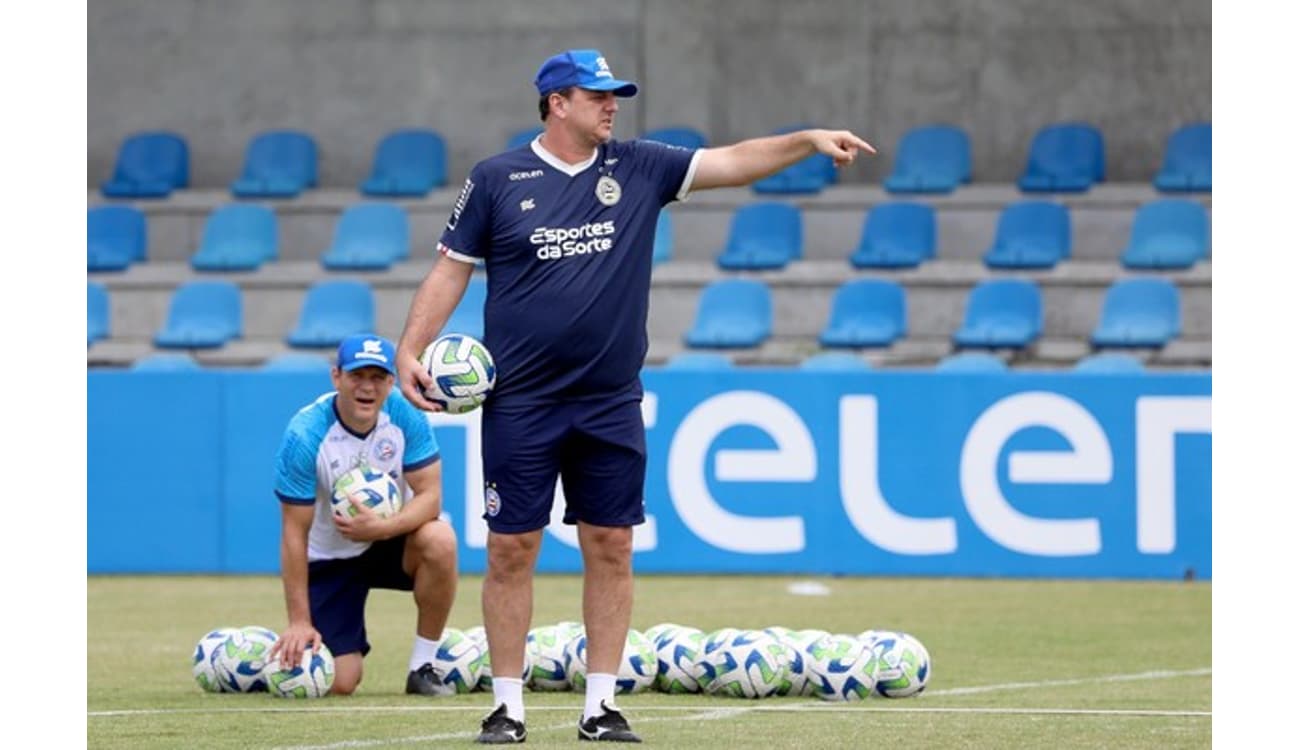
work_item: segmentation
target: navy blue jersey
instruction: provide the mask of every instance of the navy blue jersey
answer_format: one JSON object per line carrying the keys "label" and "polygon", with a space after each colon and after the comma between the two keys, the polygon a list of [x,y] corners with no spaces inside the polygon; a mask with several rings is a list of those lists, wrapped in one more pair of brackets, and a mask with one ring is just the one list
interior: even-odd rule
{"label": "navy blue jersey", "polygon": [[499,368],[496,389],[487,403],[540,403],[623,395],[641,397],[639,374],[649,344],[646,329],[655,227],[660,208],[688,193],[697,151],[648,140],[603,143],[589,162],[567,166],[535,142],[479,162],[470,173],[441,239],[439,251],[461,261],[485,261],[488,283],[484,317],[484,342]]}

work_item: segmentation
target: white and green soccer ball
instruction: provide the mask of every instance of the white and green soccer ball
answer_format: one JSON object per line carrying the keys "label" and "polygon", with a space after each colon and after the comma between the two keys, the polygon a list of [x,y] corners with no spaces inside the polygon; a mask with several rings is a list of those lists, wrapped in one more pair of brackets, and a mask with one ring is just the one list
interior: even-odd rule
{"label": "white and green soccer ball", "polygon": [[926,648],[918,639],[908,633],[889,631],[876,631],[873,638],[866,643],[878,663],[875,686],[876,695],[889,698],[902,698],[918,695],[924,690],[930,679],[932,671],[930,657]]}
{"label": "white and green soccer ball", "polygon": [[197,684],[206,692],[234,692],[221,679],[216,666],[217,653],[233,633],[239,630],[234,627],[222,627],[213,630],[206,634],[197,642],[192,657],[192,674]]}
{"label": "white and green soccer ball", "polygon": [[451,414],[464,414],[479,408],[495,386],[496,369],[492,356],[481,342],[467,335],[452,333],[439,337],[426,348],[419,359],[432,381],[424,393],[425,397]]}
{"label": "white and green soccer ball", "polygon": [[870,697],[875,687],[878,662],[874,651],[866,644],[851,635],[835,634],[821,639],[806,648],[803,655],[805,661],[804,668],[816,696],[829,701],[856,701]]}
{"label": "white and green soccer ball", "polygon": [[440,678],[435,687],[435,694],[444,695],[464,694],[476,690],[482,678],[483,667],[487,661],[486,646],[458,629],[448,627],[444,629],[439,645],[432,662],[435,672]]}
{"label": "white and green soccer ball", "polygon": [[783,696],[812,696],[815,689],[809,681],[804,649],[810,643],[828,635],[822,631],[796,631],[778,625],[763,629],[787,649],[787,665],[785,677],[776,695]]}
{"label": "white and green soccer ball", "polygon": [[286,698],[319,698],[328,694],[332,686],[335,675],[335,662],[331,651],[322,643],[318,651],[305,650],[294,667],[286,668],[281,665],[278,658],[270,661],[266,667],[265,673],[268,690],[274,696]]}
{"label": "white and green soccer ball", "polygon": [[700,683],[704,693],[744,698],[763,698],[778,694],[786,683],[789,660],[787,647],[770,634],[760,630],[740,631],[724,642],[714,644],[713,650],[707,650],[700,662],[701,670]]}
{"label": "white and green soccer ball", "polygon": [[652,626],[642,631],[646,638],[657,647],[661,639],[672,634],[684,626],[673,623],[664,622]]}
{"label": "white and green soccer ball", "polygon": [[698,629],[682,626],[673,626],[660,632],[655,646],[658,665],[654,686],[660,692],[674,694],[697,693],[701,691],[700,681],[703,676],[703,669],[700,661],[703,651],[706,634]]}
{"label": "white and green soccer ball", "polygon": [[265,669],[270,657],[270,652],[278,637],[274,631],[260,626],[246,626],[231,633],[214,654],[214,666],[216,673],[223,686],[223,691],[245,693],[268,692]]}
{"label": "white and green soccer ball", "polygon": [[[658,669],[658,662],[655,649],[640,631],[629,629],[616,678],[616,694],[630,694],[642,692],[653,686]],[[587,672],[587,637],[585,633],[571,641],[565,648],[565,668],[574,691],[585,691]]]}
{"label": "white and green soccer ball", "polygon": [[569,642],[585,633],[583,625],[572,621],[563,621],[554,625],[539,626],[530,630],[527,639],[527,649],[531,658],[532,667],[528,684],[532,690],[542,692],[565,691],[571,687],[564,661],[564,651]]}
{"label": "white and green soccer ball", "polygon": [[340,477],[334,484],[331,495],[331,505],[334,513],[354,517],[358,511],[349,498],[354,497],[383,519],[400,511],[404,504],[405,500],[401,486],[393,476],[363,464],[352,469]]}

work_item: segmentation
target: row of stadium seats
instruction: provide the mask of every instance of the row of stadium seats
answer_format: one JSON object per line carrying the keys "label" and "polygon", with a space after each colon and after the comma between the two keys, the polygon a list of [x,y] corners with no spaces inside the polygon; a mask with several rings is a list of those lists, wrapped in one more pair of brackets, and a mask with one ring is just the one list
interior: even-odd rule
{"label": "row of stadium seats", "polygon": [[[1097,348],[1162,347],[1181,334],[1181,308],[1178,287],[1161,276],[1117,280],[1107,289],[1090,343]],[[997,279],[980,282],[969,291],[962,325],[951,336],[958,348],[1021,349],[1033,344],[1042,333],[1044,312],[1040,290],[1034,282],[1022,279]],[[772,335],[773,305],[769,285],[756,279],[730,278],[710,282],[701,292],[694,321],[682,339],[688,348],[732,349],[760,347]],[[857,279],[842,284],[834,293],[829,317],[817,340],[825,348],[888,347],[908,335],[905,287],[889,279]],[[204,280],[184,283],[172,294],[165,322],[153,339],[154,346],[166,349],[218,348],[244,336],[242,290],[233,282]],[[292,347],[334,347],[347,335],[376,330],[374,293],[369,283],[353,280],[332,280],[315,283],[306,291],[295,328],[284,339]],[[482,337],[485,278],[476,274],[444,329]],[[111,335],[108,289],[92,281],[88,285],[88,346]]]}
{"label": "row of stadium seats", "polygon": [[[1024,192],[1083,192],[1106,179],[1105,140],[1099,128],[1085,122],[1065,122],[1044,126],[1033,136],[1017,186]],[[963,128],[945,124],[922,125],[906,132],[898,145],[892,171],[882,184],[891,193],[949,193],[972,180],[971,140]],[[310,133],[298,130],[270,130],[256,134],[247,145],[240,174],[228,187],[237,198],[291,198],[318,185],[319,145]],[[434,129],[407,128],[391,131],[376,144],[371,171],[359,184],[361,194],[380,197],[421,196],[448,184],[446,139]],[[169,131],[144,131],[128,135],[119,148],[112,176],[100,185],[102,195],[112,198],[165,198],[175,190],[189,187],[189,145],[183,136]],[[1162,162],[1151,183],[1161,191],[1209,191],[1211,187],[1211,125],[1205,122],[1182,126],[1168,136]],[[790,194],[817,193],[837,181],[831,158],[818,153],[752,185],[757,193]],[[689,127],[670,127],[646,132],[643,137],[693,148],[708,145],[706,136]],[[507,144],[516,147],[536,136],[537,127],[515,133]],[[790,126],[774,132],[787,132],[801,126]]]}
{"label": "row of stadium seats", "polygon": [[[1140,205],[1134,215],[1129,243],[1119,258],[1123,267],[1136,269],[1185,269],[1209,257],[1209,219],[1205,208],[1197,202],[1181,198],[1163,198]],[[992,269],[1048,269],[1071,257],[1072,235],[1069,208],[1058,203],[1029,199],[1004,206],[983,262]],[[330,270],[383,270],[410,257],[410,229],[406,211],[394,203],[360,202],[343,209],[335,223],[333,241],[320,257],[321,266]],[[277,219],[273,209],[252,203],[228,203],[209,213],[190,266],[197,271],[251,271],[279,258]],[[788,203],[762,201],[739,207],[732,216],[727,243],[715,261],[724,270],[778,270],[803,257],[804,228],[801,209]],[[859,240],[848,259],[854,268],[911,268],[936,258],[937,234],[935,208],[923,203],[896,201],[873,206],[865,215]],[[146,260],[147,223],[145,214],[134,206],[102,205],[88,208],[88,271],[119,271]],[[654,246],[656,264],[672,258],[671,210],[660,211]]]}

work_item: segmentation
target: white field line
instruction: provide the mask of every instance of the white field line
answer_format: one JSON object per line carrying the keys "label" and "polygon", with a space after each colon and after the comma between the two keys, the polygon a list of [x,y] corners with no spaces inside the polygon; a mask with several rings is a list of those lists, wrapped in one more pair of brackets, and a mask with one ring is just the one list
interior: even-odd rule
{"label": "white field line", "polygon": [[1016,683],[947,689],[927,692],[926,695],[942,696],[965,695],[1017,689],[1080,685],[1085,684],[1107,683],[1151,680],[1210,675],[1212,671],[1209,667],[1195,670],[1173,671],[1163,670],[1132,674],[1085,678]]}

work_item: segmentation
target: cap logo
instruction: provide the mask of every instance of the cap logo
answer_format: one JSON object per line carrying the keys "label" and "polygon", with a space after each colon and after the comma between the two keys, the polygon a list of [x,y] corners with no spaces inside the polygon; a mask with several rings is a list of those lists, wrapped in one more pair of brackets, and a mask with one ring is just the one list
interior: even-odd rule
{"label": "cap logo", "polygon": [[613,78],[612,72],[605,59],[603,56],[596,58],[596,77]]}
{"label": "cap logo", "polygon": [[370,359],[387,362],[388,358],[382,353],[382,342],[377,339],[367,339],[362,342],[362,351],[358,352],[354,355],[354,359]]}

